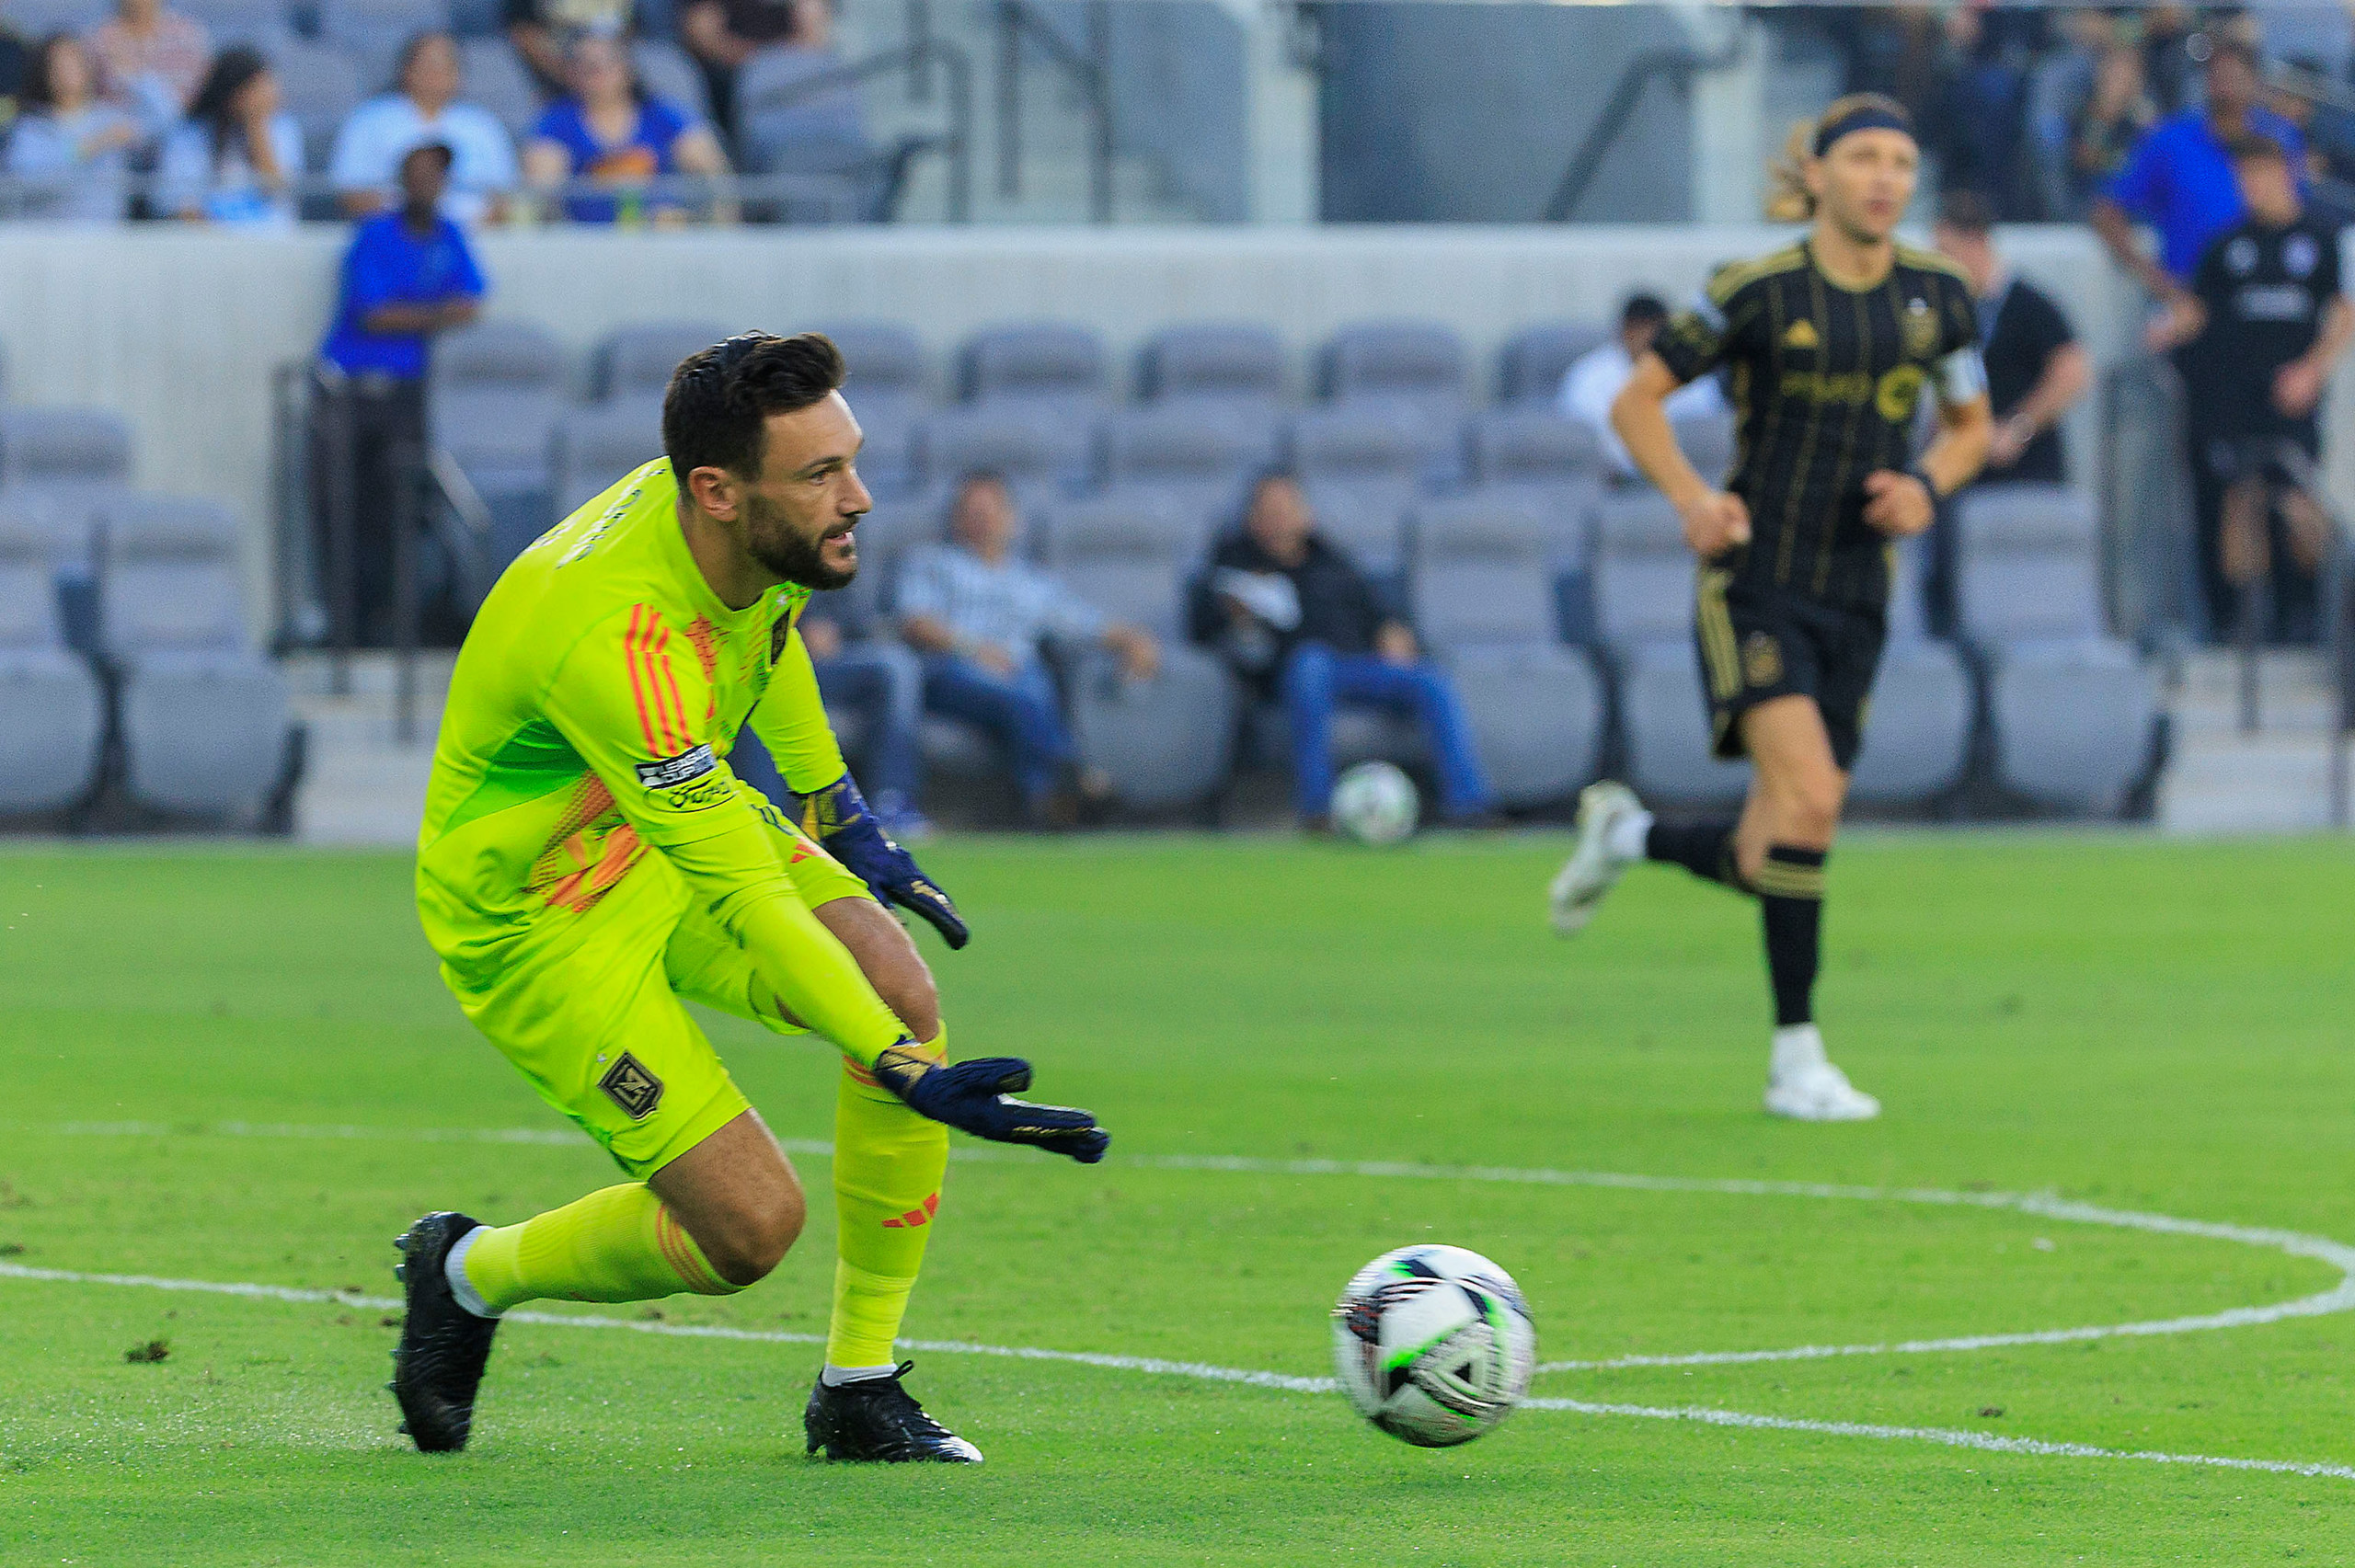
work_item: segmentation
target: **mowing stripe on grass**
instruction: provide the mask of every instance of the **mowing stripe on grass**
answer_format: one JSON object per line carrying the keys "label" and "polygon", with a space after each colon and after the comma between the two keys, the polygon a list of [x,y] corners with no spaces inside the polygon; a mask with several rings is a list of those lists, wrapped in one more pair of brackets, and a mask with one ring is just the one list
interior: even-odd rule
{"label": "mowing stripe on grass", "polygon": [[[2355,1480],[2355,1466],[2121,1449],[1953,1429],[1792,1418],[1696,1406],[1664,1407],[1532,1397],[1522,1402],[1523,1408],[1581,1414],[1679,1421],[1744,1429],[1785,1431],[1887,1441],[1918,1441],[1984,1451],[2038,1457],[2116,1459]],[[902,1339],[899,1345],[909,1350],[1074,1364],[1099,1368],[1309,1393],[1334,1392],[1334,1380],[1181,1361],[965,1342]],[[332,1304],[372,1310],[396,1310],[405,1305],[399,1299],[243,1282],[224,1282],[51,1269],[0,1263],[0,1277],[41,1282],[129,1287],[311,1304]],[[825,1337],[818,1334],[656,1322],[586,1313],[564,1314],[517,1310],[504,1314],[506,1322],[580,1329],[617,1329],[663,1336],[772,1344],[819,1345]]]}

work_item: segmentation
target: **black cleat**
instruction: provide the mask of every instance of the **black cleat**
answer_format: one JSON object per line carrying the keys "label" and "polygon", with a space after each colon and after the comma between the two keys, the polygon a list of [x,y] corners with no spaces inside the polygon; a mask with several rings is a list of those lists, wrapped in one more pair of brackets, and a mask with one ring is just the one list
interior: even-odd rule
{"label": "black cleat", "polygon": [[804,1413],[809,1452],[838,1461],[982,1463],[983,1456],[974,1445],[952,1433],[930,1417],[902,1386],[902,1379],[913,1363],[902,1362],[891,1375],[828,1388],[821,1378],[812,1391]]}
{"label": "black cleat", "polygon": [[389,1385],[405,1416],[400,1430],[410,1436],[421,1452],[439,1452],[463,1449],[469,1435],[476,1397],[498,1321],[476,1316],[458,1302],[446,1279],[445,1261],[452,1245],[481,1225],[468,1216],[444,1211],[424,1216],[394,1243],[405,1256],[394,1272],[405,1286],[406,1315],[394,1359],[394,1378]]}

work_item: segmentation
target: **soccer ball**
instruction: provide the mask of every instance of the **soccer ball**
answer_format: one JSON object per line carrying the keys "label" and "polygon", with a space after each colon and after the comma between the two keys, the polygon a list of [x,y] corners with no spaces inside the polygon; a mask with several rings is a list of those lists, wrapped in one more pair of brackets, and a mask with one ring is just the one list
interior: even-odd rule
{"label": "soccer ball", "polygon": [[1388,761],[1370,761],[1352,765],[1340,775],[1333,789],[1330,805],[1333,821],[1350,837],[1370,846],[1385,846],[1401,841],[1414,832],[1419,818],[1419,793],[1409,776]]}
{"label": "soccer ball", "polygon": [[1470,1441],[1499,1425],[1525,1394],[1535,1365],[1535,1331],[1522,1292],[1509,1274],[1485,1256],[1460,1247],[1432,1244],[1400,1248],[1373,1261],[1349,1282],[1333,1310],[1335,1360],[1340,1387],[1359,1413],[1384,1432],[1418,1447],[1446,1447]]}

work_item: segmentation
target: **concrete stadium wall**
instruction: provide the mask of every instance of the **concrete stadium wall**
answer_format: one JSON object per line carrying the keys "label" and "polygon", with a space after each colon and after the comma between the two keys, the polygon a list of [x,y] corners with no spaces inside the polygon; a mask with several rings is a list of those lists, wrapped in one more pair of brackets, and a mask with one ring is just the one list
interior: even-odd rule
{"label": "concrete stadium wall", "polygon": [[[1759,227],[1411,227],[720,232],[629,235],[570,229],[488,234],[479,241],[495,316],[535,320],[580,351],[624,322],[697,316],[775,329],[852,316],[906,321],[925,337],[944,376],[955,345],[976,326],[1010,318],[1059,316],[1099,329],[1123,358],[1155,327],[1176,319],[1237,318],[1272,323],[1294,351],[1298,388],[1305,392],[1315,350],[1341,323],[1375,315],[1439,317],[1465,335],[1485,374],[1499,344],[1519,326],[1546,318],[1604,318],[1637,285],[1680,299],[1695,290],[1716,262],[1768,249],[1788,233]],[[9,226],[0,230],[0,346],[6,351],[10,403],[94,403],[123,411],[136,428],[140,485],[218,498],[248,521],[256,616],[267,603],[271,368],[311,353],[330,315],[344,231],[328,225],[270,235],[155,226],[119,232]],[[2104,363],[2128,351],[2139,305],[2082,229],[2020,229],[2003,237],[2022,271],[2060,296]],[[2081,480],[2092,480],[2091,409],[2074,441]],[[2355,398],[2339,396],[2333,427],[2355,419]]]}

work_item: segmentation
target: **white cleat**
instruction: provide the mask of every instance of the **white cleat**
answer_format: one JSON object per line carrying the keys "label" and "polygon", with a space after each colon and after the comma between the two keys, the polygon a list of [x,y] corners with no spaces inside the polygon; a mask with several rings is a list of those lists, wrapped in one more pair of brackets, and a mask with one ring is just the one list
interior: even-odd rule
{"label": "white cleat", "polygon": [[1827,1060],[1817,1059],[1774,1072],[1763,1095],[1764,1109],[1771,1115],[1797,1120],[1822,1122],[1859,1121],[1876,1118],[1881,1111],[1878,1099],[1854,1088],[1841,1070]]}
{"label": "white cleat", "polygon": [[1632,791],[1621,784],[1605,780],[1587,786],[1580,794],[1577,818],[1578,844],[1550,885],[1551,924],[1558,936],[1572,936],[1583,928],[1629,864],[1642,855],[1626,853],[1619,840],[1632,836],[1632,820],[1640,817],[1648,828],[1649,816]]}

